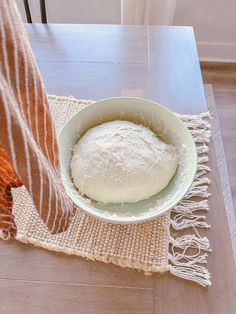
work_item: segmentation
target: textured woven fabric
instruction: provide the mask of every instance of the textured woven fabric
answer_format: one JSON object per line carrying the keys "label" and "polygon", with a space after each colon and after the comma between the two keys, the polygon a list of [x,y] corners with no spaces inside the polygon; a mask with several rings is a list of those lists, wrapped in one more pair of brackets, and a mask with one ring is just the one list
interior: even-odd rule
{"label": "textured woven fabric", "polygon": [[51,233],[58,233],[66,230],[74,211],[74,206],[65,192],[60,179],[58,163],[58,151],[55,131],[49,108],[47,95],[32,52],[29,43],[28,37],[15,1],[9,0],[0,1],[0,237],[6,239],[14,238],[16,231],[16,227],[12,213],[12,200],[11,189],[24,184],[27,188],[41,217]]}
{"label": "textured woven fabric", "polygon": [[[50,235],[37,212],[25,187],[14,189],[14,206],[13,210],[17,227],[17,239],[21,241],[26,242],[52,250],[85,257],[90,259],[113,263],[117,265],[129,267],[149,272],[164,272],[169,270],[177,276],[206,285],[210,284],[210,276],[208,272],[203,266],[199,265],[206,255],[201,255],[200,250],[210,251],[209,243],[206,237],[200,238],[195,234],[174,239],[170,234],[170,226],[176,230],[192,227],[209,227],[203,218],[196,219],[194,213],[198,210],[208,210],[207,196],[207,186],[209,182],[205,175],[209,169],[205,164],[208,159],[209,128],[209,124],[204,119],[208,114],[204,114],[197,116],[182,116],[182,118],[194,136],[198,149],[199,158],[198,173],[191,189],[183,201],[174,208],[170,218],[170,212],[151,221],[134,225],[116,225],[101,221],[89,216],[78,208],[68,231],[57,235]],[[57,132],[59,132],[65,122],[72,116],[91,101],[80,101],[70,97],[62,97],[50,96],[49,101]],[[198,249],[200,258],[196,261],[196,265],[189,266],[186,276],[186,265],[176,253],[174,248],[184,249],[188,246]],[[191,199],[197,195],[202,199],[197,202]],[[171,245],[172,253],[168,253]]]}

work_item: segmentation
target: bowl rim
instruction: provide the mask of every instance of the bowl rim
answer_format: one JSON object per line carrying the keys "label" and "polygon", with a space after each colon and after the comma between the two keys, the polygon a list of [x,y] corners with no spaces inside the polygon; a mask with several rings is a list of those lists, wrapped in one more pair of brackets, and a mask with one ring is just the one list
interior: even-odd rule
{"label": "bowl rim", "polygon": [[[90,103],[86,107],[82,108],[69,119],[63,126],[58,134],[57,139],[58,139],[59,155],[60,170],[62,182],[66,192],[74,204],[87,213],[92,216],[96,218],[110,223],[117,224],[135,224],[145,222],[159,217],[163,215],[172,209],[176,205],[181,201],[188,192],[194,180],[197,170],[198,159],[196,145],[192,136],[189,130],[177,114],[174,112],[162,105],[154,101],[139,97],[123,96],[113,97],[106,98]],[[139,217],[133,216],[122,216],[111,214],[110,216],[106,214],[101,211],[98,215],[97,211],[99,210],[92,205],[81,201],[74,197],[74,195],[63,178],[62,168],[60,154],[60,146],[61,138],[64,132],[64,128],[71,123],[71,121],[77,117],[80,113],[82,111],[94,106],[95,105],[107,101],[111,101],[115,99],[124,100],[129,99],[147,102],[158,106],[169,114],[175,117],[182,125],[186,129],[194,148],[194,167],[192,171],[191,178],[181,194],[177,200],[170,202],[168,206],[164,206],[164,208],[155,213],[155,212],[148,213],[145,215]],[[71,180],[71,181],[73,185],[73,181]]]}

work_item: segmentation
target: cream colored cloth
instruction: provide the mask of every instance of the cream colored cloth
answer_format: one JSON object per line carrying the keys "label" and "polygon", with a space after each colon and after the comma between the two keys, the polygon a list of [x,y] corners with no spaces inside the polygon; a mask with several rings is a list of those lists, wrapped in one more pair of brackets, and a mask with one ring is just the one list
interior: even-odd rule
{"label": "cream colored cloth", "polygon": [[173,23],[174,15],[176,7],[177,0],[121,0],[121,23],[131,25],[172,25]]}
{"label": "cream colored cloth", "polygon": [[[191,189],[184,199],[169,213],[151,221],[134,225],[116,225],[101,221],[89,216],[78,208],[69,229],[65,232],[57,235],[50,234],[38,214],[26,189],[22,187],[14,190],[14,206],[13,210],[17,226],[17,240],[43,247],[50,250],[62,252],[66,254],[72,254],[108,263],[113,263],[120,266],[134,268],[148,273],[155,272],[164,272],[168,271],[177,276],[194,281],[204,286],[210,285],[210,274],[202,264],[206,263],[207,251],[211,251],[208,239],[194,232],[198,227],[205,228],[209,227],[203,215],[198,216],[198,210],[208,210],[208,194],[207,190],[209,182],[206,176],[209,169],[206,164],[208,160],[208,144],[210,136],[209,125],[207,118],[209,113],[204,113],[198,116],[180,116],[191,132],[198,148],[198,171]],[[71,97],[63,97],[49,96],[49,101],[57,133],[59,132],[65,122],[72,116],[91,101],[77,100]],[[190,227],[194,227],[190,234],[178,237],[178,231]],[[189,247],[194,249],[193,255],[187,255],[185,250]],[[171,236],[171,229],[174,230],[175,237]],[[195,195],[199,197],[199,201],[194,200]]]}

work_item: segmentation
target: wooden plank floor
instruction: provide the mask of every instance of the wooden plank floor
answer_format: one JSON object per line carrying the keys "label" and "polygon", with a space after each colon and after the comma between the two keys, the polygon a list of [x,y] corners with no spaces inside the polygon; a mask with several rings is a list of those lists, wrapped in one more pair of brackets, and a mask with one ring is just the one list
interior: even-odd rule
{"label": "wooden plank floor", "polygon": [[236,64],[230,63],[208,63],[201,63],[201,66],[204,83],[212,84],[213,87],[220,124],[227,163],[228,168],[230,185],[232,194],[235,212],[236,212],[236,143]]}

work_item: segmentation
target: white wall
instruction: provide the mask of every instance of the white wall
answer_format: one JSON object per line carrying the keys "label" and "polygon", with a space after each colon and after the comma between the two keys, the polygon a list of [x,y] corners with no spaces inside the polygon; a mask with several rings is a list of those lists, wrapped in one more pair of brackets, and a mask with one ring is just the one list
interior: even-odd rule
{"label": "white wall", "polygon": [[[98,24],[102,23],[107,24],[120,24],[120,0],[45,0],[46,6],[47,15],[47,19],[48,23],[89,23]],[[33,23],[41,23],[40,13],[39,0],[28,0],[30,8]],[[16,0],[17,3],[24,20],[26,21],[25,13],[23,4],[23,0]]]}
{"label": "white wall", "polygon": [[190,25],[194,27],[195,34],[199,53],[201,60],[208,60],[232,61],[236,62],[236,0],[177,0],[176,10],[174,17],[174,25]]}

